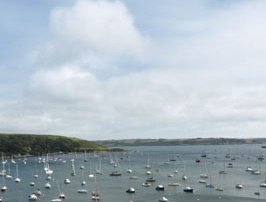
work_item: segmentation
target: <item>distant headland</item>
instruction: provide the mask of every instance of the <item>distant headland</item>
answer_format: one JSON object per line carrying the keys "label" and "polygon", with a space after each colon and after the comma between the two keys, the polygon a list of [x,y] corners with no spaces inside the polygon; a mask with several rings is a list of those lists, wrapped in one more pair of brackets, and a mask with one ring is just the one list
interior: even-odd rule
{"label": "distant headland", "polygon": [[107,140],[95,141],[98,143],[105,146],[110,147],[132,146],[175,146],[196,145],[223,145],[244,144],[266,144],[266,138],[251,138],[247,139],[229,138],[189,138],[185,139],[134,139],[112,140]]}

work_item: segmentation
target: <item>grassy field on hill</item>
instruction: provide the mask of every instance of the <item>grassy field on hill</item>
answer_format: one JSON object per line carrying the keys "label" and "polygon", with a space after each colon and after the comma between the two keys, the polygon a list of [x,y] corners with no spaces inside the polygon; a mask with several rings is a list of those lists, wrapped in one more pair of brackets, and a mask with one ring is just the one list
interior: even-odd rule
{"label": "grassy field on hill", "polygon": [[64,152],[83,151],[85,150],[89,152],[92,151],[105,151],[109,149],[102,145],[92,141],[89,141],[76,138],[71,138],[62,136],[50,135],[46,135],[24,134],[14,134],[0,133],[0,152],[4,153],[8,155],[15,154],[24,154],[39,155],[45,153]]}

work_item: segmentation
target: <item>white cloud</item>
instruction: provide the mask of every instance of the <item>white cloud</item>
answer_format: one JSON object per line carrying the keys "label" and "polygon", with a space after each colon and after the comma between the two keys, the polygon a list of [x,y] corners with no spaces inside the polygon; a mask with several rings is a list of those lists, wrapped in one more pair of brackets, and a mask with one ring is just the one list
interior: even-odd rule
{"label": "white cloud", "polygon": [[[264,24],[266,17],[264,13],[265,3],[261,1],[254,3],[245,2],[226,7],[216,12],[204,4],[198,5],[190,12],[194,13],[200,6],[200,14],[212,10],[211,15],[205,14],[204,18],[189,13],[189,9],[177,16],[167,15],[163,17],[159,15],[155,18],[163,19],[158,26],[165,35],[155,34],[148,38],[142,35],[143,29],[138,29],[135,24],[133,15],[121,1],[89,1],[81,0],[69,7],[59,7],[53,10],[50,19],[52,32],[52,36],[45,47],[40,47],[35,58],[35,70],[31,75],[23,100],[7,105],[5,101],[0,102],[1,111],[0,122],[8,131],[75,135],[85,138],[101,139],[139,137],[151,138],[156,137],[174,138],[179,137],[208,137],[213,136],[236,137],[264,136],[266,116],[266,75],[264,53],[266,49],[266,42],[264,38],[266,31]],[[5,119],[5,115],[17,123],[15,127]],[[144,18],[146,24],[151,19]],[[148,56],[149,60],[142,60]]]}
{"label": "white cloud", "polygon": [[53,11],[51,18],[51,25],[57,37],[66,41],[71,44],[77,44],[87,46],[93,50],[113,55],[120,54],[140,56],[144,53],[143,51],[146,42],[144,38],[135,27],[133,18],[129,13],[126,7],[119,1],[110,2],[106,1],[91,1],[79,0],[73,7],[63,8],[58,8]]}
{"label": "white cloud", "polygon": [[[101,85],[93,75],[89,72],[83,72],[79,70],[79,68],[71,66],[63,67],[55,70],[42,70],[38,72],[33,76],[31,84],[31,90],[34,95],[39,95],[43,97],[59,99],[62,101],[69,101],[84,100],[93,102],[97,102],[101,101],[102,97],[101,89]],[[41,90],[41,92],[38,91]]]}

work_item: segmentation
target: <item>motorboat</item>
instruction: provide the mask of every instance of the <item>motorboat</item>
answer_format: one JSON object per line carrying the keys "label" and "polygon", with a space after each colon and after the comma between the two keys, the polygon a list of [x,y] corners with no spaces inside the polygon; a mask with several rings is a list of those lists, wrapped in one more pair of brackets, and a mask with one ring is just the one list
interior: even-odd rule
{"label": "motorboat", "polygon": [[138,177],[134,175],[132,176],[130,176],[129,179],[138,179]]}
{"label": "motorboat", "polygon": [[76,192],[81,193],[85,193],[85,195],[88,191],[85,189],[80,189]]}
{"label": "motorboat", "polygon": [[215,190],[218,191],[223,191],[224,190],[223,187],[215,187]]}
{"label": "motorboat", "polygon": [[151,183],[145,182],[141,185],[144,187],[150,187],[151,185]]}
{"label": "motorboat", "polygon": [[35,186],[37,185],[33,182],[30,182],[30,186]]}
{"label": "motorboat", "polygon": [[63,200],[61,199],[57,198],[59,199],[52,199],[51,202],[61,202]]}
{"label": "motorboat", "polygon": [[6,174],[5,178],[8,179],[12,179],[14,177],[10,176],[12,175]]}
{"label": "motorboat", "polygon": [[69,180],[68,178],[64,180],[64,184],[70,184],[71,183],[70,178]]}
{"label": "motorboat", "polygon": [[208,182],[204,179],[201,179],[200,178],[199,183],[205,183]]}
{"label": "motorboat", "polygon": [[220,169],[219,174],[227,174],[229,173],[225,170],[221,170]]}
{"label": "motorboat", "polygon": [[158,191],[165,191],[165,187],[162,185],[157,185],[155,189]]}
{"label": "motorboat", "polygon": [[117,171],[112,171],[114,172],[110,173],[110,176],[121,176],[123,174]]}
{"label": "motorboat", "polygon": [[208,188],[215,188],[214,185],[208,182],[207,181],[205,187]]}
{"label": "motorboat", "polygon": [[261,172],[258,170],[254,170],[250,173],[253,175],[261,175]]}
{"label": "motorboat", "polygon": [[127,172],[128,173],[132,173],[134,171],[132,169],[128,169]]}
{"label": "motorboat", "polygon": [[125,191],[127,192],[125,193],[135,193],[135,189],[131,187]]}
{"label": "motorboat", "polygon": [[66,197],[64,193],[61,193],[59,196],[60,199],[65,199]]}
{"label": "motorboat", "polygon": [[183,189],[184,192],[193,193],[194,191],[194,189],[192,187],[188,186]]}
{"label": "motorboat", "polygon": [[51,185],[48,181],[45,185],[46,190],[47,189],[50,189],[51,187]]}
{"label": "motorboat", "polygon": [[6,192],[8,190],[7,186],[4,185],[1,189],[2,192]]}
{"label": "motorboat", "polygon": [[244,186],[245,185],[239,184],[238,183],[235,187],[235,188],[240,189],[242,189]]}
{"label": "motorboat", "polygon": [[207,179],[208,177],[208,175],[206,174],[200,174],[200,178],[202,178]]}
{"label": "motorboat", "polygon": [[146,182],[156,182],[156,179],[152,177],[151,177],[147,179],[146,178]]}
{"label": "motorboat", "polygon": [[149,170],[147,170],[146,173],[146,175],[151,175],[151,171]]}
{"label": "motorboat", "polygon": [[182,178],[182,180],[187,180],[189,178],[185,175],[183,175]]}
{"label": "motorboat", "polygon": [[31,194],[28,196],[28,200],[31,201],[37,201],[38,199],[38,198],[35,194]]}
{"label": "motorboat", "polygon": [[162,196],[159,200],[159,202],[168,202],[168,199],[167,198],[163,196],[163,198]]}
{"label": "motorboat", "polygon": [[168,184],[168,186],[179,186],[180,184],[175,181],[169,181]]}
{"label": "motorboat", "polygon": [[260,192],[254,192],[254,195],[260,196]]}
{"label": "motorboat", "polygon": [[261,185],[260,183],[260,187],[264,187],[265,188],[266,187],[266,183],[262,183]]}
{"label": "motorboat", "polygon": [[246,170],[246,172],[253,172],[253,169],[251,167],[247,167]]}

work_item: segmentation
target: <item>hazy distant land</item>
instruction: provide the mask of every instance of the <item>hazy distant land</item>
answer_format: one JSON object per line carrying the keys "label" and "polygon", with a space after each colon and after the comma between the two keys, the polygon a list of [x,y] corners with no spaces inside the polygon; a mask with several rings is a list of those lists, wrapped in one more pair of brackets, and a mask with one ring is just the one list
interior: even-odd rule
{"label": "hazy distant land", "polygon": [[100,144],[109,147],[130,146],[174,146],[193,145],[222,145],[243,144],[266,144],[266,138],[250,138],[246,139],[228,138],[192,138],[190,139],[134,139],[112,140],[106,140],[98,141],[96,142]]}

